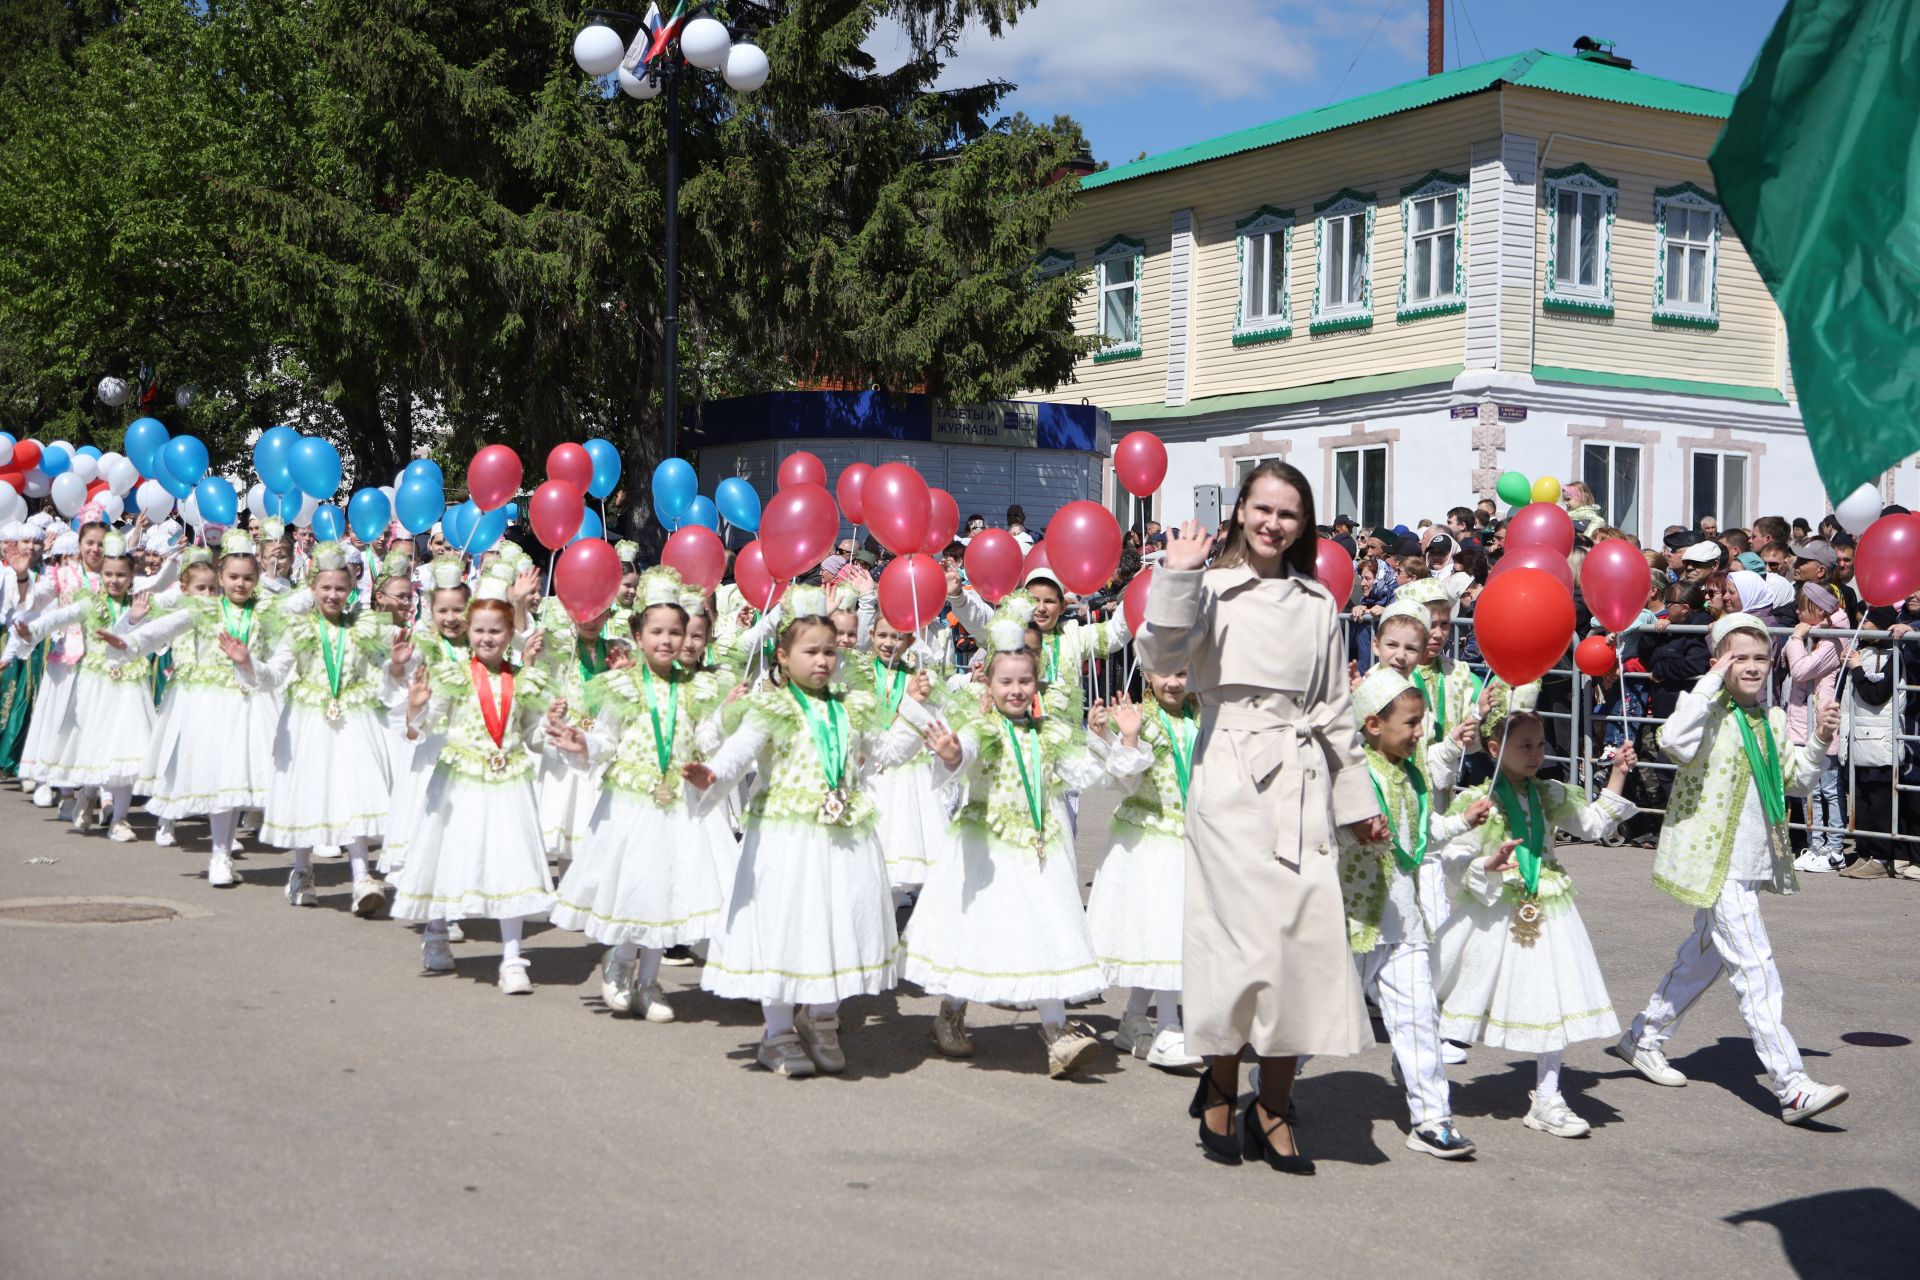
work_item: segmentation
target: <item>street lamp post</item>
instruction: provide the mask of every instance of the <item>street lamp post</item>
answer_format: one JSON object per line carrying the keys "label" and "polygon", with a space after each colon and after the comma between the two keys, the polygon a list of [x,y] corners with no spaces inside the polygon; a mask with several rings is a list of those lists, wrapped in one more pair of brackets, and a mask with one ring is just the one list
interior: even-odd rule
{"label": "street lamp post", "polygon": [[[665,273],[665,374],[664,381],[665,451],[668,458],[677,454],[678,405],[679,267],[678,223],[681,79],[695,68],[719,72],[729,87],[746,94],[758,90],[767,80],[770,68],[765,53],[749,41],[734,42],[726,26],[707,14],[705,5],[695,6],[691,17],[684,2],[669,17],[650,26],[645,19],[623,12],[596,8],[584,11],[593,21],[576,35],[573,51],[577,66],[595,78],[617,73],[621,91],[641,101],[657,96],[664,86],[667,102]],[[631,23],[637,32],[631,41],[623,41],[610,22]]]}

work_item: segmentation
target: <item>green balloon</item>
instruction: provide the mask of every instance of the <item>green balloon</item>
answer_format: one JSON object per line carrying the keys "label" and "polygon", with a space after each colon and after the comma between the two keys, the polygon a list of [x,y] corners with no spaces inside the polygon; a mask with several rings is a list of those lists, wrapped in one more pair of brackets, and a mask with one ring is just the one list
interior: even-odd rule
{"label": "green balloon", "polygon": [[1525,475],[1517,471],[1508,471],[1501,475],[1496,486],[1496,492],[1499,498],[1511,506],[1525,506],[1531,501],[1531,483]]}

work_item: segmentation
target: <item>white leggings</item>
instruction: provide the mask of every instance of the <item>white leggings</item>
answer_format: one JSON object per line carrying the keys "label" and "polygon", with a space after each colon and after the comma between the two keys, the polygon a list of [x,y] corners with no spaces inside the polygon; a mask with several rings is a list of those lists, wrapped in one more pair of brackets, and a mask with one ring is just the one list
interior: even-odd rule
{"label": "white leggings", "polygon": [[[796,1004],[790,1002],[768,1001],[763,1003],[767,1038],[793,1033],[795,1029]],[[836,1002],[810,1004],[808,1008],[810,1017],[815,1020],[822,1020],[836,1016],[840,1004]]]}

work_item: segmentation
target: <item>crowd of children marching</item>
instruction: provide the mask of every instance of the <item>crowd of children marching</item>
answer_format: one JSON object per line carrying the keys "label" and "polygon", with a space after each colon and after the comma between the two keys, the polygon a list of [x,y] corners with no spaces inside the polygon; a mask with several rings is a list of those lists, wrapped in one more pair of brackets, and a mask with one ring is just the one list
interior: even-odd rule
{"label": "crowd of children marching", "polygon": [[[969,674],[875,614],[870,579],[792,587],[763,617],[730,585],[708,593],[620,548],[627,571],[614,604],[582,622],[540,593],[542,574],[517,547],[416,565],[407,539],[380,556],[325,542],[298,556],[276,520],[199,547],[162,528],[131,541],[90,510],[71,531],[28,523],[1,530],[0,764],[77,829],[132,843],[137,797],[169,846],[179,822],[206,820],[210,887],[236,886],[247,843],[288,851],[287,904],[315,905],[314,856],[345,856],[353,913],[419,925],[424,971],[450,971],[463,920],[497,921],[502,993],[531,991],[524,926],[542,920],[606,946],[600,992],[612,1010],[658,1024],[676,1019],[658,978],[663,964],[699,949],[703,989],[762,1006],[758,1064],[787,1077],[844,1071],[840,1004],[910,983],[941,1000],[932,1035],[939,1054],[971,1057],[970,1002],[1034,1010],[1050,1075],[1081,1070],[1098,1042],[1067,1010],[1116,987],[1129,995],[1114,1045],[1167,1070],[1197,1070],[1180,1028],[1185,803],[1199,725],[1182,672],[1146,676],[1142,700],[1089,698],[1084,667],[1129,645],[1125,622],[1082,624],[1048,569],[993,606],[950,578],[951,608],[989,657]],[[1410,582],[1377,620],[1374,667],[1352,693],[1383,818],[1340,853],[1351,950],[1387,1028],[1412,1113],[1409,1146],[1451,1159],[1474,1149],[1453,1124],[1444,1069],[1472,1040],[1538,1056],[1527,1127],[1567,1138],[1588,1132],[1558,1088],[1565,1046],[1598,1038],[1655,1083],[1685,1083],[1659,1051],[1674,1022],[1719,972],[1728,972],[1790,1122],[1835,1105],[1846,1091],[1811,1083],[1780,1020],[1780,985],[1758,916],[1756,889],[1793,887],[1778,805],[1817,774],[1835,716],[1823,711],[1796,745],[1778,713],[1758,714],[1740,614],[1715,626],[1716,668],[1677,708],[1662,745],[1681,765],[1655,882],[1700,911],[1695,931],[1646,1010],[1622,1037],[1553,836],[1602,837],[1634,810],[1620,795],[1633,747],[1616,754],[1610,786],[1591,803],[1537,776],[1546,751],[1530,698],[1446,658],[1452,603],[1439,582]],[[1081,792],[1101,786],[1120,793],[1106,856],[1083,907],[1073,839]],[[1459,791],[1463,759],[1485,748],[1499,758],[1491,782]]]}

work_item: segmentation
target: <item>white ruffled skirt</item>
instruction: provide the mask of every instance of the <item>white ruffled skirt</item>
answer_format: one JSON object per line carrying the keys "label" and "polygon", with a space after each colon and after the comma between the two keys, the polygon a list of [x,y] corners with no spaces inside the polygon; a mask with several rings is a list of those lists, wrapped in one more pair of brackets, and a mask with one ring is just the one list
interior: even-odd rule
{"label": "white ruffled skirt", "polygon": [[561,862],[577,857],[577,847],[585,838],[595,802],[593,773],[571,765],[558,751],[546,750],[542,754],[538,775],[538,807],[542,837],[547,854]]}
{"label": "white ruffled skirt", "polygon": [[873,776],[866,784],[878,812],[875,834],[887,863],[890,880],[895,888],[917,887],[926,881],[930,868],[958,847],[949,820],[947,792],[935,784],[929,759],[923,755],[906,764]]}
{"label": "white ruffled skirt", "polygon": [[1115,824],[1111,847],[1095,878],[1087,903],[1087,927],[1107,985],[1166,991],[1180,991],[1185,877],[1185,840],[1129,825]]}
{"label": "white ruffled skirt", "polygon": [[375,709],[349,710],[337,721],[328,721],[321,709],[291,702],[285,706],[275,739],[273,763],[259,836],[261,842],[283,848],[342,845],[361,838],[378,841],[384,835],[391,787],[384,724]]}
{"label": "white ruffled skirt", "polygon": [[474,780],[436,767],[427,786],[402,868],[394,879],[393,918],[416,921],[545,916],[554,903],[553,887],[541,841],[534,786],[530,779],[494,782]]}
{"label": "white ruffled skirt", "polygon": [[55,787],[105,787],[130,786],[138,777],[152,733],[155,711],[145,663],[130,663],[120,668],[126,678],[115,680],[100,672],[82,669],[74,683],[70,731],[61,736],[60,753],[46,769],[44,776]]}
{"label": "white ruffled skirt", "polygon": [[1505,902],[1492,905],[1476,900],[1457,901],[1435,941],[1435,996],[1441,1007],[1440,1032],[1446,1038],[1534,1054],[1562,1049],[1574,1041],[1617,1038],[1620,1031],[1592,945],[1570,895],[1543,913],[1538,939],[1524,947],[1511,935],[1515,909]]}
{"label": "white ruffled skirt", "polygon": [[146,810],[159,818],[176,819],[222,811],[263,808],[272,774],[272,756],[278,716],[275,700],[264,691],[244,692],[240,687],[170,684],[135,788],[150,797]]}
{"label": "white ruffled skirt", "polygon": [[575,857],[562,880],[550,918],[556,926],[585,934],[596,942],[662,948],[691,943],[712,936],[719,925],[723,905],[712,842],[720,839],[731,849],[735,842],[724,816],[715,810],[703,819],[691,816],[683,799],[666,808],[620,789],[603,789],[585,838],[577,843]]}
{"label": "white ruffled skirt", "polygon": [[45,663],[43,676],[35,699],[27,732],[23,742],[18,776],[24,779],[53,786],[52,775],[76,726],[73,714],[79,669],[77,663],[57,663],[50,655]]}

